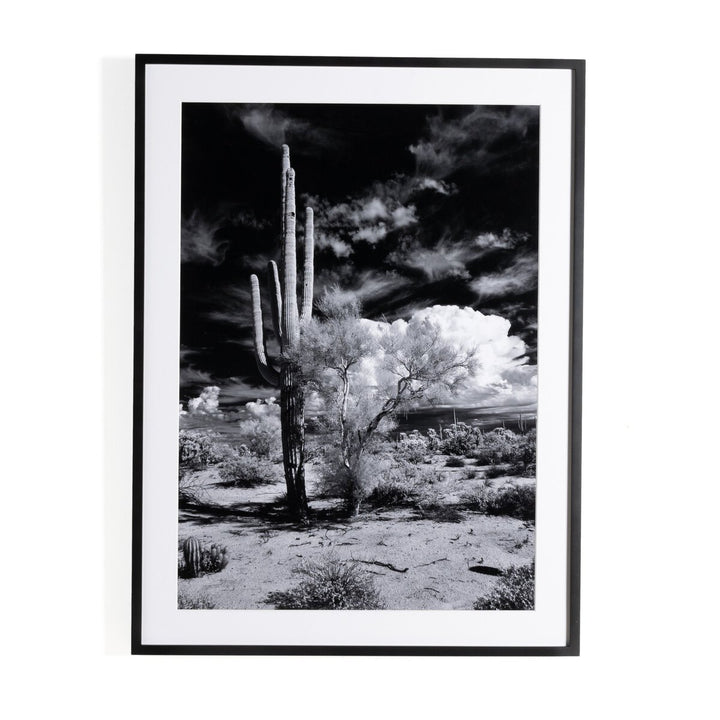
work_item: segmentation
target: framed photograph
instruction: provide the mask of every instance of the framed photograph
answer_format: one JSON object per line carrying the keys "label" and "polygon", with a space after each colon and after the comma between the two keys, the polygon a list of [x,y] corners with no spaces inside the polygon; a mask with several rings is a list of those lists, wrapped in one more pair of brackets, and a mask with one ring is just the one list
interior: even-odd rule
{"label": "framed photograph", "polygon": [[136,271],[132,651],[139,654],[575,655],[579,653],[581,325],[584,109],[584,60],[555,60],[188,56],[137,56],[136,135]]}

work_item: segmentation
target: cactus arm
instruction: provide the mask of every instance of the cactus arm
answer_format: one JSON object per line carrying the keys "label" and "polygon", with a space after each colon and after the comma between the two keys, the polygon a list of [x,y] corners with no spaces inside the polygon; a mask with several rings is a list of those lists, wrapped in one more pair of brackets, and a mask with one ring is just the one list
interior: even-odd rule
{"label": "cactus arm", "polygon": [[305,249],[303,279],[303,295],[302,316],[301,320],[303,323],[309,321],[312,316],[314,276],[314,224],[313,209],[307,206],[306,211],[305,238]]}
{"label": "cactus arm", "polygon": [[279,384],[279,374],[268,362],[265,348],[263,326],[262,311],[258,278],[254,273],[251,277],[252,300],[253,312],[254,344],[255,356],[259,371],[264,380],[273,385]]}
{"label": "cactus arm", "polygon": [[282,349],[282,295],[277,264],[273,261],[268,262],[268,276],[269,290],[272,313],[273,326],[278,342]]}
{"label": "cactus arm", "polygon": [[295,344],[299,337],[299,323],[297,301],[296,233],[295,178],[294,170],[290,168],[286,174],[285,216],[282,254],[283,260],[283,286],[282,324],[283,348],[290,347]]}

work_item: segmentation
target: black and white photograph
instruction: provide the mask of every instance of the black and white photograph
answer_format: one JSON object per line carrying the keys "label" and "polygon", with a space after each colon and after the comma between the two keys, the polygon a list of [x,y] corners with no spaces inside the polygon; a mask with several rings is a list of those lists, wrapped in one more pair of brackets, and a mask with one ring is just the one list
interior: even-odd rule
{"label": "black and white photograph", "polygon": [[713,717],[719,624],[713,609],[720,488],[714,466],[720,396],[712,376],[717,316],[718,95],[717,25],[708,2],[655,3],[604,2],[421,3],[229,2],[40,0],[3,7],[3,109],[0,116],[3,240],[3,496],[5,717],[49,719],[68,706],[74,718],[209,720],[236,715],[303,720],[365,718],[547,720]]}
{"label": "black and white photograph", "polygon": [[537,105],[228,104],[187,102],[182,104],[178,557],[178,609],[430,610],[533,611],[535,592],[536,437],[538,368],[538,239],[540,111]]}

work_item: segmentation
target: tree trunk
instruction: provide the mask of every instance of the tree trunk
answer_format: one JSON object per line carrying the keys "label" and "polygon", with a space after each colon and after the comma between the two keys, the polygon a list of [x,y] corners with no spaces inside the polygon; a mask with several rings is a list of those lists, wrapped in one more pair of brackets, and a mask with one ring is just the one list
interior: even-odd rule
{"label": "tree trunk", "polygon": [[284,363],[281,372],[281,418],[283,461],[286,481],[288,505],[291,512],[303,521],[308,518],[308,508],[305,485],[304,460],[304,395],[302,389],[295,380],[296,370],[290,363]]}

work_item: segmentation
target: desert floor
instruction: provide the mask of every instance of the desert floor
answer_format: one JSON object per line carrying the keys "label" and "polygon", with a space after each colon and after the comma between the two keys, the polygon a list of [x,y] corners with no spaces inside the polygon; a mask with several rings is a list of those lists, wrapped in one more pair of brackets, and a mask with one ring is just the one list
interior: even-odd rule
{"label": "desert floor", "polygon": [[[307,488],[313,513],[311,527],[301,527],[287,518],[280,500],[285,490],[283,482],[251,488],[224,487],[213,470],[202,471],[197,479],[203,484],[202,503],[179,510],[179,544],[190,535],[199,539],[206,547],[213,543],[226,546],[230,563],[221,572],[178,581],[178,592],[187,599],[208,598],[218,609],[249,608],[272,609],[266,601],[269,592],[289,590],[301,580],[292,570],[301,562],[332,557],[357,561],[372,576],[388,609],[471,609],[474,601],[491,590],[497,581],[494,570],[532,562],[535,550],[535,524],[509,517],[487,516],[467,509],[461,498],[484,480],[481,467],[476,478],[467,479],[463,468],[443,468],[433,490],[442,501],[443,512],[427,511],[421,506],[371,509],[365,506],[355,519],[344,518],[339,500],[315,499],[316,478],[311,464],[307,469]],[[533,479],[499,477],[492,481],[497,489],[509,482],[535,484]],[[432,460],[441,468],[446,458],[437,456]]]}

